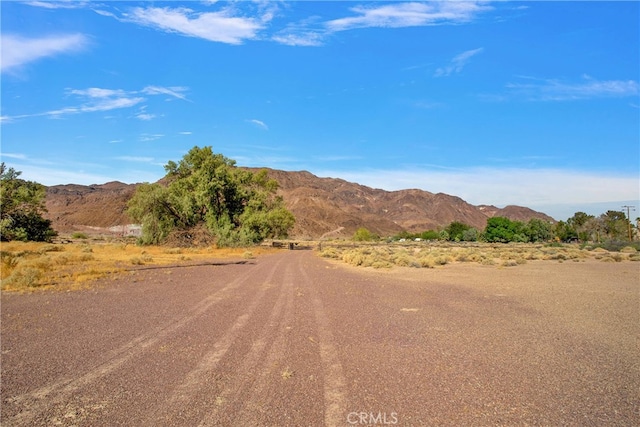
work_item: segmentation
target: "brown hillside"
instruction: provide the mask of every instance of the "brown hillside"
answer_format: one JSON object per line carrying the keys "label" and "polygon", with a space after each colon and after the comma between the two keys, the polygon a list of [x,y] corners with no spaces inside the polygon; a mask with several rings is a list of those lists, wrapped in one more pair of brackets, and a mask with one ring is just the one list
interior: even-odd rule
{"label": "brown hillside", "polygon": [[[474,206],[457,197],[441,193],[436,194],[416,189],[388,191],[368,187],[336,178],[320,178],[306,171],[294,172],[267,169],[270,176],[281,184],[279,190],[287,206],[296,217],[296,224],[292,233],[295,237],[318,238],[324,236],[351,236],[361,226],[383,236],[392,235],[404,230],[416,232],[444,227],[453,221],[459,221],[481,229],[485,227],[487,219],[494,216],[505,216],[511,219],[525,221],[531,218],[537,218],[553,221],[551,217],[524,207],[508,206],[503,209],[487,205]],[[47,217],[53,221],[54,228],[61,232],[80,230],[86,231],[93,227],[107,228],[132,223],[125,213],[126,203],[135,191],[136,184],[124,184],[117,181],[105,184],[88,186],[68,185],[49,187],[47,191]]]}
{"label": "brown hillside", "polygon": [[80,230],[85,231],[89,227],[96,227],[105,228],[129,224],[131,223],[125,212],[127,202],[135,192],[136,184],[126,184],[119,182],[110,182],[105,184],[86,186],[72,184],[47,187],[46,205],[48,212],[45,216],[52,221],[54,229],[60,232],[70,232]]}

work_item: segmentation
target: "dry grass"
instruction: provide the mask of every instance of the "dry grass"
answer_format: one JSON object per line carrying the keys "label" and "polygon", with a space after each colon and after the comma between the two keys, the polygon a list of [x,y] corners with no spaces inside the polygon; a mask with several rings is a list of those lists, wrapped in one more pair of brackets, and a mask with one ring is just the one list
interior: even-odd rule
{"label": "dry grass", "polygon": [[594,259],[606,262],[640,261],[640,255],[633,248],[618,252],[612,252],[599,248],[593,250],[583,249],[575,245],[511,244],[490,244],[476,243],[472,244],[430,243],[423,242],[407,244],[388,244],[332,245],[324,244],[320,256],[340,260],[351,265],[378,268],[389,268],[394,266],[424,268],[434,268],[448,264],[469,262],[500,267],[516,267],[531,261],[581,262],[587,259]]}
{"label": "dry grass", "polygon": [[224,258],[247,258],[270,251],[266,248],[251,248],[251,253],[245,248],[218,249],[214,247],[194,248],[141,247],[134,244],[118,243],[94,243],[52,244],[32,242],[3,242],[0,246],[0,283],[3,291],[24,291],[55,288],[62,289],[75,289],[86,287],[92,280],[145,265],[158,265],[179,264]]}

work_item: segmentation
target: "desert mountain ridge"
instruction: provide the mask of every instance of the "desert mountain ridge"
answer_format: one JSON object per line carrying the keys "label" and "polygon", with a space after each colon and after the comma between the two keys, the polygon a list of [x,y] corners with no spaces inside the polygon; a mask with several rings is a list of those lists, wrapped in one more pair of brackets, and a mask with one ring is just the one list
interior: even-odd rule
{"label": "desert mountain ridge", "polygon": [[[382,236],[394,235],[404,230],[412,232],[443,228],[453,221],[459,221],[480,229],[485,228],[487,219],[496,216],[503,216],[513,220],[526,221],[532,218],[554,221],[549,215],[524,207],[511,205],[501,208],[489,205],[473,205],[456,196],[416,189],[389,191],[372,188],[338,178],[322,178],[305,171],[286,171],[264,168],[247,168],[254,171],[266,169],[270,177],[278,181],[279,185],[278,193],[282,196],[287,207],[296,216],[296,223],[290,235],[296,238],[349,237],[361,226]],[[57,231],[64,233],[76,231],[92,231],[104,233],[121,233],[125,226],[132,223],[126,212],[126,205],[139,184],[127,184],[115,181],[99,185],[88,186],[72,184],[47,187],[46,197],[47,217]]]}

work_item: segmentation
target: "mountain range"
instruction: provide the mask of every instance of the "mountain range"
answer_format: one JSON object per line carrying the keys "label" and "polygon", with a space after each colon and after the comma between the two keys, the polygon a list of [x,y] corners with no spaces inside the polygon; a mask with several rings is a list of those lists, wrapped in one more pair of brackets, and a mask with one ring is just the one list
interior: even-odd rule
{"label": "mountain range", "polygon": [[[456,196],[413,189],[390,191],[372,188],[337,178],[322,178],[305,171],[287,171],[267,169],[269,176],[279,182],[278,192],[283,198],[287,207],[296,216],[296,223],[291,233],[291,237],[313,239],[333,237],[350,237],[358,228],[363,227],[381,236],[393,235],[402,231],[417,232],[445,227],[455,220],[480,229],[484,228],[489,217],[502,216],[514,220],[525,221],[534,218],[555,222],[549,215],[521,206],[508,206],[501,208],[489,205],[473,205]],[[134,193],[138,184],[126,184],[119,182],[110,182],[105,184],[85,186],[72,184],[47,187],[46,206],[48,211],[45,216],[52,221],[53,228],[62,234],[77,231],[102,234],[119,234],[132,222],[126,213],[126,203]]]}

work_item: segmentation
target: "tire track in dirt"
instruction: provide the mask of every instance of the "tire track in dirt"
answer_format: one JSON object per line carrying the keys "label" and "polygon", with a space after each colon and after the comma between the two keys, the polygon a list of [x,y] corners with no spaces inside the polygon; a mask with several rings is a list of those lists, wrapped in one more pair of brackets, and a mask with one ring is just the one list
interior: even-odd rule
{"label": "tire track in dirt", "polygon": [[[265,295],[267,287],[263,285],[270,285],[274,276],[284,260],[280,258],[271,268],[264,279],[260,279],[263,283],[242,315],[238,316],[232,325],[214,345],[212,350],[207,353],[200,361],[197,366],[188,373],[184,381],[176,387],[171,395],[167,400],[160,415],[153,417],[149,425],[158,425],[159,421],[165,422],[171,419],[194,400],[204,386],[203,382],[215,371],[223,357],[227,354],[232,345],[238,340],[262,301]],[[258,359],[262,348],[266,343],[264,334],[252,347],[246,358],[250,361],[245,364],[252,367],[252,360]],[[283,294],[282,290],[272,311],[270,321],[278,315],[282,308],[282,298]],[[222,396],[218,396],[217,402],[221,401]],[[245,278],[244,283],[248,282],[250,278]]]}
{"label": "tire track in dirt", "polygon": [[[242,416],[236,420],[238,425],[261,425],[260,420],[265,408],[271,399],[268,389],[276,368],[280,367],[280,362],[285,354],[285,339],[288,332],[287,325],[290,325],[293,318],[293,277],[290,263],[286,268],[282,285],[282,295],[286,297],[286,305],[280,323],[275,318],[271,319],[275,324],[264,333],[262,337],[266,338],[270,335],[277,333],[268,348],[268,352],[262,362],[251,371],[244,372],[259,372],[254,374],[252,379],[247,379],[246,383],[251,389],[242,408]],[[214,418],[210,415],[199,425],[202,427],[214,425]]]}
{"label": "tire track in dirt", "polygon": [[[281,283],[280,294],[260,335],[254,342],[238,368],[237,374],[229,385],[216,396],[216,404],[200,423],[199,427],[206,427],[220,425],[221,419],[225,419],[225,411],[231,407],[238,413],[230,414],[235,425],[259,425],[258,420],[252,417],[259,413],[259,405],[255,405],[267,396],[268,380],[273,368],[284,355],[284,344],[287,327],[291,322],[293,314],[293,281],[291,269],[291,265],[287,265],[284,274],[284,279]],[[245,417],[238,417],[239,413],[243,413]],[[275,339],[271,338],[277,333]]]}
{"label": "tire track in dirt", "polygon": [[[29,425],[37,417],[49,408],[61,405],[75,392],[89,386],[118,369],[128,361],[168,337],[195,320],[221,301],[231,296],[232,292],[257,273],[251,269],[198,303],[181,318],[168,321],[148,332],[137,337],[125,344],[114,350],[106,357],[106,361],[95,366],[90,370],[78,377],[67,377],[48,385],[22,395],[16,396],[8,400],[11,405],[20,406],[15,417],[11,419],[3,418],[3,425]],[[279,260],[276,265],[270,266],[272,273],[283,260]],[[238,319],[242,323],[247,319]]]}
{"label": "tire track in dirt", "polygon": [[298,260],[298,266],[300,277],[302,277],[307,289],[310,290],[319,341],[319,348],[322,364],[324,395],[324,426],[333,426],[344,425],[346,410],[346,382],[331,328],[324,306],[320,298],[316,284],[309,277],[308,273]]}

